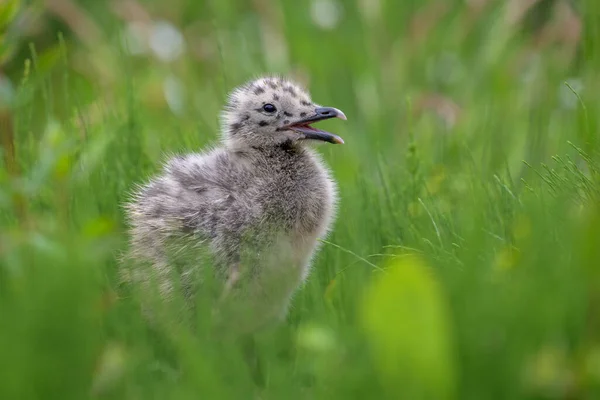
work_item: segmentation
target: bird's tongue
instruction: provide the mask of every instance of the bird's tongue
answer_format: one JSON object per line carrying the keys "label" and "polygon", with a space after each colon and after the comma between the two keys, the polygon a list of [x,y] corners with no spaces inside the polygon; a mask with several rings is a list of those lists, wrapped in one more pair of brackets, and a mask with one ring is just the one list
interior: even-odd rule
{"label": "bird's tongue", "polygon": [[305,139],[319,140],[335,144],[343,144],[344,142],[342,138],[332,133],[317,129],[307,124],[304,125],[298,125],[293,127],[293,129],[304,134]]}

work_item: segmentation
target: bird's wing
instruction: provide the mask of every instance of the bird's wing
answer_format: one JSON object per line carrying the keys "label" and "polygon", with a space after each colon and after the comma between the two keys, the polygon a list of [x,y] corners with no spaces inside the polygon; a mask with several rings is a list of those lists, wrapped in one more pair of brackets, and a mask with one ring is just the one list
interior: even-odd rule
{"label": "bird's wing", "polygon": [[218,222],[219,218],[232,203],[236,196],[240,192],[240,188],[235,179],[239,175],[239,171],[235,171],[235,167],[226,153],[219,150],[215,150],[206,154],[191,154],[170,159],[165,166],[161,184],[163,191],[162,196],[164,211],[184,224],[184,228],[206,230],[209,236],[213,225]]}

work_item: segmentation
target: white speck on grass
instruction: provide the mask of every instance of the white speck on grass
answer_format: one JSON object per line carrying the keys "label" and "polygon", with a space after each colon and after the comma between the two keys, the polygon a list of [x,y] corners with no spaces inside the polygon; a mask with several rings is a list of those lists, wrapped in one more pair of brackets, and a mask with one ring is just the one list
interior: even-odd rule
{"label": "white speck on grass", "polygon": [[311,4],[311,17],[314,23],[321,28],[327,30],[334,29],[338,25],[342,15],[342,7],[340,3],[333,0],[314,0]]}
{"label": "white speck on grass", "polygon": [[176,60],[183,53],[185,45],[184,39],[182,34],[175,26],[168,22],[164,21],[159,21],[154,24],[151,30],[150,37],[150,47],[157,57],[163,61],[168,62]]}
{"label": "white speck on grass", "polygon": [[178,115],[182,113],[184,106],[184,87],[180,80],[176,77],[172,75],[168,75],[163,84],[163,90],[166,102],[173,113],[178,114]]}
{"label": "white speck on grass", "polygon": [[307,350],[317,353],[326,353],[336,348],[336,339],[332,331],[323,326],[311,324],[312,325],[302,326],[298,329],[297,342],[299,346]]}

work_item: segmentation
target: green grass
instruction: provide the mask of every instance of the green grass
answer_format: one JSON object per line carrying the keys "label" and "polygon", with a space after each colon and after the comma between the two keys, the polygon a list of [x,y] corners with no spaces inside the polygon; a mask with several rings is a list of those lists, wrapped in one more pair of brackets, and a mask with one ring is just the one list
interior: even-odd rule
{"label": "green grass", "polygon": [[[170,20],[185,35],[186,47],[178,59],[165,63],[152,54],[130,55],[123,46],[127,22],[114,3],[87,0],[77,2],[89,19],[75,34],[61,18],[50,19],[36,39],[17,34],[2,36],[1,51],[13,50],[4,70],[14,87],[13,97],[3,95],[0,117],[4,155],[0,175],[0,398],[115,399],[259,398],[266,399],[591,399],[600,397],[600,146],[598,137],[600,45],[600,7],[592,0],[575,3],[583,18],[583,39],[572,61],[561,44],[536,47],[532,31],[506,23],[503,2],[493,2],[478,15],[461,1],[340,1],[343,11],[334,29],[323,29],[313,23],[309,1],[143,1],[152,18]],[[217,141],[218,113],[229,89],[264,72],[306,77],[315,101],[342,109],[349,121],[323,123],[345,139],[347,145],[319,147],[339,184],[341,202],[335,228],[316,260],[311,278],[296,297],[287,322],[258,334],[257,344],[267,380],[263,390],[255,387],[239,346],[170,320],[150,326],[140,314],[134,291],[117,283],[117,258],[127,247],[122,205],[133,185],[157,171],[168,152],[194,151]],[[427,93],[444,95],[440,109],[456,114],[450,120],[424,104]],[[175,92],[165,99],[165,85]],[[195,316],[201,326],[206,314]]]}

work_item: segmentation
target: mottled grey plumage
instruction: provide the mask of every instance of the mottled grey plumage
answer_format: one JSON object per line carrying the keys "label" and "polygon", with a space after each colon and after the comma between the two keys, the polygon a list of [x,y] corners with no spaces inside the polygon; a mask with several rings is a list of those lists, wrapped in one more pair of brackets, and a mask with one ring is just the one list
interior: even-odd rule
{"label": "mottled grey plumage", "polygon": [[[174,289],[172,277],[176,275],[188,293],[194,293],[201,283],[197,269],[201,266],[202,249],[208,249],[217,275],[225,284],[222,298],[226,317],[239,329],[251,332],[266,322],[285,316],[292,294],[308,275],[311,259],[318,246],[318,239],[326,235],[333,220],[336,203],[336,188],[329,172],[315,152],[306,145],[317,140],[339,143],[343,142],[338,136],[309,127],[310,123],[333,117],[346,118],[338,109],[315,106],[307,93],[296,84],[282,78],[268,77],[253,81],[234,90],[222,115],[223,146],[205,152],[174,157],[167,162],[162,172],[137,190],[127,208],[130,225],[130,256],[136,263],[127,276],[143,283],[155,279],[163,296],[169,299]],[[186,253],[184,265],[177,265],[176,258]],[[141,268],[145,262],[151,268]]]}

